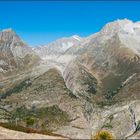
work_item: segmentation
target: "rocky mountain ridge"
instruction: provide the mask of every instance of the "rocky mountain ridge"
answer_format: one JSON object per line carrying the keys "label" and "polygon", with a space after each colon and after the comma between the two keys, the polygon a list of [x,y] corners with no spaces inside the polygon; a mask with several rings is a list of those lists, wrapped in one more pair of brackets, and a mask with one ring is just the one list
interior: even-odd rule
{"label": "rocky mountain ridge", "polygon": [[[29,128],[57,133],[70,138],[82,138],[89,139],[101,130],[105,130],[112,134],[114,138],[118,139],[133,138],[139,138],[140,118],[140,113],[139,109],[140,101],[140,22],[135,23],[129,20],[125,19],[123,20],[118,20],[107,24],[97,33],[85,38],[82,38],[76,35],[68,38],[63,38],[44,46],[34,49],[30,48],[11,30],[2,31],[0,34],[0,47],[1,51],[0,56],[0,68],[3,69],[6,61],[8,65],[6,72],[13,66],[12,70],[23,68],[25,68],[25,63],[30,69],[25,69],[21,72],[17,71],[11,75],[0,73],[4,78],[0,82],[0,122],[20,125]],[[23,65],[18,67],[17,64],[21,64]]]}
{"label": "rocky mountain ridge", "polygon": [[82,39],[82,38],[77,35],[72,35],[74,36],[62,38],[55,41],[46,45],[44,45],[34,48],[35,51],[38,55],[44,59],[46,59],[50,56],[52,57],[49,59],[53,59],[51,58],[55,56],[60,56],[62,54],[68,49],[74,45],[78,45],[80,41],[81,43]]}

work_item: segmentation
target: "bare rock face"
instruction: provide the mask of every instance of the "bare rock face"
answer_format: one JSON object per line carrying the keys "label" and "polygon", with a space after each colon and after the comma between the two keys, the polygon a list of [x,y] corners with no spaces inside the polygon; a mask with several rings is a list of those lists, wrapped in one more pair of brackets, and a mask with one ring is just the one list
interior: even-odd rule
{"label": "bare rock face", "polygon": [[10,56],[10,55],[14,57],[15,58],[20,57],[18,58],[22,58],[24,57],[28,54],[32,52],[31,51],[32,49],[28,47],[26,43],[22,41],[12,29],[6,29],[8,30],[4,30],[0,32],[0,47],[1,53],[4,53],[4,55]]}

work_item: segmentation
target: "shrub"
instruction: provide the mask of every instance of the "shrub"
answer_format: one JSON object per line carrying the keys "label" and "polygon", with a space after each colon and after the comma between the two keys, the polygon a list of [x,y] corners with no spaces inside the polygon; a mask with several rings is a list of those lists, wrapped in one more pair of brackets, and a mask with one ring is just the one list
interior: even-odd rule
{"label": "shrub", "polygon": [[114,139],[111,133],[107,131],[103,130],[98,132],[97,133],[94,137],[93,135],[91,139],[94,140],[113,140]]}
{"label": "shrub", "polygon": [[18,118],[22,119],[26,116],[29,115],[30,112],[29,111],[25,106],[23,106],[16,108],[16,109],[12,114],[12,119],[16,120],[14,119]]}
{"label": "shrub", "polygon": [[110,124],[108,123],[102,126],[104,127],[101,128],[109,128],[110,129],[114,127]]}
{"label": "shrub", "polygon": [[108,117],[108,118],[110,121],[111,122],[112,121],[114,117],[113,114]]}
{"label": "shrub", "polygon": [[32,117],[28,117],[27,116],[26,121],[27,126],[30,126],[34,124],[34,119]]}

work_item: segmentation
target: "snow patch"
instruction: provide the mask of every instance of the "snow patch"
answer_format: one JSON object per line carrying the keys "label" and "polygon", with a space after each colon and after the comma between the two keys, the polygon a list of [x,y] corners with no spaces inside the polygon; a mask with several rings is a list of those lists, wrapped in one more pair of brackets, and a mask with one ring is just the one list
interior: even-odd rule
{"label": "snow patch", "polygon": [[77,35],[75,35],[71,37],[73,37],[73,38],[79,41],[81,41],[80,37]]}
{"label": "snow patch", "polygon": [[135,34],[135,31],[138,29],[140,29],[140,24],[138,23],[130,23],[126,24],[122,27],[124,31],[129,32],[127,33]]}
{"label": "snow patch", "polygon": [[72,46],[75,45],[71,42],[66,42],[68,43],[62,43],[62,48],[60,48],[64,51],[68,49]]}
{"label": "snow patch", "polygon": [[130,33],[134,33],[133,25],[129,24],[128,24],[124,26],[123,30]]}

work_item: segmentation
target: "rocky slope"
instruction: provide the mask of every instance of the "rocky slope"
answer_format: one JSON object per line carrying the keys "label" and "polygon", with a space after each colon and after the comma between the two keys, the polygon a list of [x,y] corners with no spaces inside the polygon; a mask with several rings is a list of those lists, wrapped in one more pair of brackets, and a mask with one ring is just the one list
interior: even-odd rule
{"label": "rocky slope", "polygon": [[[43,130],[49,132],[54,132],[60,129],[64,130],[66,126],[70,129],[70,128],[77,127],[85,127],[87,126],[87,122],[83,115],[82,110],[83,112],[83,103],[79,100],[69,91],[65,85],[64,81],[61,74],[58,70],[54,69],[49,69],[48,71],[41,75],[37,77],[32,77],[18,83],[5,92],[1,94],[0,110],[1,122],[8,123],[12,122],[13,125],[17,124],[25,127],[32,128],[39,130]],[[9,115],[5,117],[5,113]],[[73,132],[72,130],[71,135],[73,135],[74,131]]]}
{"label": "rocky slope", "polygon": [[[101,96],[108,99],[112,99],[120,90],[123,91],[123,89],[121,89],[127,87],[128,82],[125,83],[127,84],[123,84],[127,79],[133,75],[135,75],[139,76],[140,68],[140,58],[139,47],[140,49],[139,42],[139,23],[132,23],[131,21],[127,20],[119,20],[121,21],[116,21],[108,24],[98,33],[86,39],[85,43],[81,44],[81,47],[79,47],[73,52],[73,48],[73,47],[68,50],[67,53],[71,53],[72,52],[77,56],[76,58],[72,60],[74,62],[70,62],[64,71],[64,77],[66,84],[69,89],[73,91],[73,89],[70,89],[70,83],[73,83],[73,81],[69,82],[70,77],[73,76],[76,78],[77,73],[81,73],[76,68],[75,70],[75,65],[77,62],[88,70],[97,80],[97,90],[96,94],[98,94],[100,99]],[[126,29],[127,26],[131,26],[135,29],[133,33]],[[69,67],[73,67],[74,71],[78,71],[71,75],[71,69],[69,69]],[[135,82],[135,85],[137,81],[139,84],[139,82],[138,78]],[[127,94],[132,94],[127,92],[129,92],[129,91],[124,93]],[[140,94],[136,91],[132,91],[138,93],[136,94]],[[79,77],[76,79],[79,80]],[[94,91],[93,94],[95,94]],[[81,86],[83,85],[82,83]]]}
{"label": "rocky slope", "polygon": [[[128,138],[137,133],[139,133],[139,120],[140,115],[139,108],[140,103],[137,99],[137,101],[119,103],[109,107],[102,108],[95,108],[97,109],[92,108],[90,112],[91,114],[90,113],[90,121],[89,121],[92,128],[92,135],[95,135],[98,131],[102,130],[106,130],[112,134],[115,139],[121,139]],[[91,117],[91,116],[95,116],[93,117]]]}

